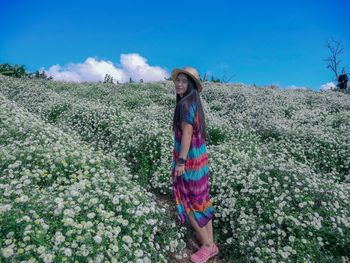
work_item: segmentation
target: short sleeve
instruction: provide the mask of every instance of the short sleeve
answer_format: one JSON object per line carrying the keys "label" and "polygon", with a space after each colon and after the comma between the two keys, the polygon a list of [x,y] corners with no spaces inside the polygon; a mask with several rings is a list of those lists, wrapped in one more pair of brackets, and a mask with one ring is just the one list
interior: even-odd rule
{"label": "short sleeve", "polygon": [[197,106],[196,108],[196,103],[192,102],[187,109],[184,109],[184,116],[183,121],[188,123],[192,125],[193,126],[194,126],[196,110]]}

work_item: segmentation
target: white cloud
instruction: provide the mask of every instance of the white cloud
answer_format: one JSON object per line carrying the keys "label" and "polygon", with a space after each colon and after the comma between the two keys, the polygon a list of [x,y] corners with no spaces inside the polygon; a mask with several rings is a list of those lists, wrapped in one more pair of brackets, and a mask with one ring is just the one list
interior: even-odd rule
{"label": "white cloud", "polygon": [[147,61],[148,60],[136,53],[131,53],[133,54],[122,54],[121,57],[121,65],[124,72],[134,80],[140,81],[141,77],[144,81],[153,81],[164,80],[164,77],[169,77],[170,75],[167,71],[158,66],[151,66],[147,64]]}
{"label": "white cloud", "polygon": [[286,89],[299,89],[308,90],[308,88],[304,86],[300,86],[292,85],[291,86],[287,86]]}
{"label": "white cloud", "polygon": [[120,58],[121,66],[117,67],[112,61],[106,60],[101,60],[91,57],[87,58],[83,63],[70,63],[63,67],[57,64],[52,66],[47,70],[43,69],[48,76],[52,76],[54,80],[78,82],[88,81],[89,82],[94,82],[103,81],[106,74],[110,74],[113,78],[115,82],[128,82],[130,77],[131,77],[133,81],[139,82],[141,78],[144,82],[153,81],[164,80],[165,76],[167,79],[170,75],[167,71],[158,66],[151,66],[147,63],[147,59],[136,53],[132,53],[130,54],[121,54]]}
{"label": "white cloud", "polygon": [[328,82],[328,83],[321,85],[320,90],[322,91],[326,91],[333,90],[337,87],[336,86],[333,82]]}

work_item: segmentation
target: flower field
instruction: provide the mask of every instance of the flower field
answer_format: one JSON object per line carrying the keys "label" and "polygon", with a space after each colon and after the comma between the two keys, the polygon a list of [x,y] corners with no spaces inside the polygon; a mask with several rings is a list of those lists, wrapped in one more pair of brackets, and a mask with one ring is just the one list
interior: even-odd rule
{"label": "flower field", "polygon": [[[169,211],[169,204],[160,200],[172,200],[171,176],[173,137],[171,125],[175,103],[174,83],[168,81],[134,84],[70,83],[41,80],[24,80],[0,76],[0,262],[174,262],[174,254],[179,260],[186,245],[187,231]],[[350,95],[335,92],[319,93],[308,90],[279,90],[268,87],[255,87],[204,82],[201,95],[207,124],[210,186],[216,213],[213,223],[215,239],[221,248],[220,259],[224,262],[350,262]]]}

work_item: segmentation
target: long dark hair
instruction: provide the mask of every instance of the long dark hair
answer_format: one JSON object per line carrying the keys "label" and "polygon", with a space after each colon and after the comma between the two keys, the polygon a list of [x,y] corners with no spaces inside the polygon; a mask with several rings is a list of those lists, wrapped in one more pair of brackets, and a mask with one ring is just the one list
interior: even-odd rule
{"label": "long dark hair", "polygon": [[194,81],[191,77],[184,73],[183,74],[187,76],[188,82],[188,86],[186,92],[184,93],[182,99],[179,94],[176,94],[176,105],[174,113],[172,128],[174,132],[176,128],[181,130],[181,123],[185,116],[184,115],[186,111],[181,110],[183,109],[188,109],[191,103],[192,102],[196,102],[197,107],[197,111],[199,115],[198,132],[205,138],[207,138],[206,130],[205,117],[201,101],[199,92],[197,91],[196,86]]}

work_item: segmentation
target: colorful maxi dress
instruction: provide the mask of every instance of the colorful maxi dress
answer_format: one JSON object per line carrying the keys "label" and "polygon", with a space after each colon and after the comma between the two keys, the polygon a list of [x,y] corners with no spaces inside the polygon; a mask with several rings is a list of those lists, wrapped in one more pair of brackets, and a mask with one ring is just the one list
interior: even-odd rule
{"label": "colorful maxi dress", "polygon": [[184,173],[180,176],[175,176],[175,167],[178,160],[181,147],[181,141],[182,133],[181,129],[176,129],[174,137],[174,142],[172,168],[172,179],[173,183],[172,190],[179,218],[182,223],[188,222],[187,213],[193,212],[194,217],[200,227],[204,227],[214,216],[215,211],[211,199],[209,187],[209,180],[208,157],[205,140],[203,136],[198,131],[199,113],[196,111],[197,107],[196,102],[192,102],[189,108],[185,112],[185,117],[183,121],[192,124],[193,130],[190,147],[187,155]]}

